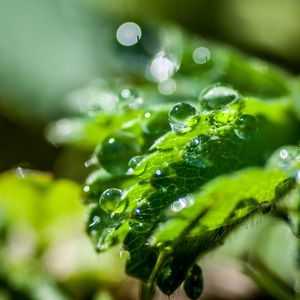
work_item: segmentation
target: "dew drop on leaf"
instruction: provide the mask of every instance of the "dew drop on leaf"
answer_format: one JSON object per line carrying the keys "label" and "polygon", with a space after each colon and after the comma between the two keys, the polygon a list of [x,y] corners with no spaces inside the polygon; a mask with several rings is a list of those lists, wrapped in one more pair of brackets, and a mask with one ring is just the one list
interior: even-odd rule
{"label": "dew drop on leaf", "polygon": [[200,97],[200,102],[203,109],[210,110],[219,109],[230,103],[235,100],[238,100],[240,96],[238,92],[230,87],[226,86],[216,85],[207,89],[202,93]]}
{"label": "dew drop on leaf", "polygon": [[157,277],[157,281],[156,282],[159,288],[164,294],[169,295],[173,294],[180,285],[182,281],[180,279],[184,279],[177,275],[174,267],[174,264],[166,264],[159,273]]}
{"label": "dew drop on leaf", "polygon": [[191,299],[198,299],[200,296],[203,290],[203,276],[201,268],[199,266],[195,264],[191,269],[184,283],[184,290],[187,296]]}
{"label": "dew drop on leaf", "polygon": [[154,176],[157,177],[162,177],[163,175],[163,173],[161,169],[157,169],[156,171],[155,169]]}
{"label": "dew drop on leaf", "polygon": [[132,88],[123,88],[119,94],[119,104],[120,108],[133,110],[138,108],[142,105],[143,101],[143,98],[142,98],[137,90]]}
{"label": "dew drop on leaf", "polygon": [[261,203],[260,204],[259,208],[262,213],[265,214],[269,213],[272,209],[272,207],[273,207],[271,203],[267,201],[265,201]]}
{"label": "dew drop on leaf", "polygon": [[173,213],[176,213],[187,207],[192,205],[194,202],[194,200],[192,196],[188,195],[189,196],[181,197],[172,203],[170,208]]}
{"label": "dew drop on leaf", "polygon": [[126,132],[120,131],[108,136],[102,144],[97,146],[95,153],[100,163],[105,169],[105,170],[114,175],[122,175],[126,173],[128,169],[128,163],[131,158],[136,155],[140,152],[140,146],[133,134]]}
{"label": "dew drop on leaf", "polygon": [[[140,156],[136,156],[132,157],[128,164],[129,168],[127,174],[130,175],[133,173],[134,173],[137,175],[141,175],[146,169],[147,163],[144,163],[142,166],[143,159],[144,161],[145,156],[141,155]],[[139,170],[134,170],[137,169]]]}
{"label": "dew drop on leaf", "polygon": [[97,227],[98,223],[99,225],[101,221],[101,218],[99,216],[95,215],[96,216],[93,216],[92,222],[87,225],[91,228]]}
{"label": "dew drop on leaf", "polygon": [[168,121],[168,117],[166,112],[164,111],[159,111],[155,112],[147,112],[142,116],[141,121],[142,132],[148,136],[158,137],[164,134],[170,130],[171,129]]}
{"label": "dew drop on leaf", "polygon": [[238,118],[235,123],[234,131],[235,133],[240,139],[247,140],[254,138],[257,134],[259,130],[259,125],[255,117],[245,114]]}
{"label": "dew drop on leaf", "polygon": [[221,150],[221,146],[220,141],[217,137],[209,135],[203,134],[195,138],[190,141],[183,152],[182,157],[189,165],[194,166],[200,168],[204,168],[209,167],[213,164],[215,159],[218,157]]}
{"label": "dew drop on leaf", "polygon": [[126,202],[122,197],[122,190],[116,188],[112,188],[103,192],[100,198],[99,203],[101,209],[108,213],[111,213],[116,212],[117,209],[119,212],[123,212],[126,206]]}
{"label": "dew drop on leaf", "polygon": [[171,126],[172,130],[178,133],[183,133],[188,132],[191,128],[193,124],[188,124],[187,122],[189,118],[195,115],[196,115],[196,109],[191,105],[187,103],[178,103],[170,109],[168,116],[170,126]]}
{"label": "dew drop on leaf", "polygon": [[92,166],[97,165],[98,161],[96,156],[94,155],[92,155],[84,164],[86,168],[88,168]]}
{"label": "dew drop on leaf", "polygon": [[136,156],[132,157],[128,164],[128,165],[130,168],[134,168],[138,167],[144,158],[144,156],[140,155],[141,156]]}

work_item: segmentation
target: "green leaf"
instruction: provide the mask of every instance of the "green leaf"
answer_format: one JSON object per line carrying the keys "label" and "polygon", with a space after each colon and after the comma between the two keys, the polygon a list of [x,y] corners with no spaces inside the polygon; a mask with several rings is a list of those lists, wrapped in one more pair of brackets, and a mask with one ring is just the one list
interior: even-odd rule
{"label": "green leaf", "polygon": [[[101,166],[106,171],[99,171],[87,180],[87,202],[91,207],[86,229],[98,251],[105,251],[119,242],[130,255],[126,265],[126,273],[144,282],[149,291],[144,290],[145,295],[151,295],[151,288],[155,282],[165,294],[172,294],[191,272],[197,258],[206,252],[220,245],[224,237],[242,222],[256,213],[266,213],[274,210],[274,205],[292,189],[295,183],[291,171],[277,166],[263,168],[269,156],[282,145],[295,145],[299,136],[299,124],[296,119],[292,102],[294,89],[292,76],[259,60],[248,57],[226,46],[193,38],[173,28],[166,28],[160,32],[162,50],[147,65],[145,78],[137,71],[129,68],[127,74],[142,92],[145,102],[136,110],[125,112],[121,102],[117,112],[111,114],[112,123],[117,126],[108,127],[107,136],[83,135],[82,141],[90,140],[90,146],[97,144],[95,153]],[[173,67],[170,78],[159,78],[150,69],[156,58],[164,58]],[[193,55],[197,47],[206,47],[207,56],[199,64]],[[115,195],[102,201],[101,191],[106,195]],[[104,132],[105,127],[102,123],[97,129]],[[171,89],[166,88],[165,84],[171,84]],[[149,79],[158,85],[149,84]],[[131,121],[126,120],[131,112]],[[98,112],[98,118],[104,113]],[[105,207],[108,201],[114,201]],[[193,291],[191,286],[188,293]]]}
{"label": "green leaf", "polygon": [[67,213],[69,218],[78,217],[83,214],[83,209],[80,203],[80,185],[65,179],[54,180],[51,174],[34,171],[18,168],[16,172],[10,171],[0,174],[0,209],[9,224],[20,224],[29,222],[35,227],[38,232],[42,232],[47,229],[53,220],[64,219]]}
{"label": "green leaf", "polygon": [[[239,224],[242,220],[256,212],[264,213],[266,209],[271,208],[273,204],[277,201],[282,194],[286,194],[293,186],[293,182],[285,172],[276,169],[272,170],[257,168],[251,168],[236,172],[234,174],[217,177],[208,183],[198,192],[194,193],[191,200],[182,198],[176,201],[181,201],[181,210],[176,213],[176,208],[174,204],[168,209],[171,217],[166,223],[155,232],[153,236],[156,244],[167,242],[173,242],[179,237],[199,237],[204,243],[205,237],[208,232],[212,241],[215,236],[214,232],[223,227],[225,233],[227,226]],[[206,245],[209,246],[209,240]],[[202,234],[204,238],[201,238]]]}
{"label": "green leaf", "polygon": [[[125,250],[129,251],[130,257],[126,265],[126,273],[152,285],[155,279],[162,290],[170,294],[177,288],[184,279],[189,269],[200,254],[219,245],[225,234],[247,217],[258,210],[267,211],[271,208],[273,202],[284,194],[275,195],[276,187],[290,176],[282,171],[265,171],[261,169],[252,169],[239,176],[224,178],[218,176],[252,165],[262,165],[267,154],[293,137],[293,121],[289,112],[289,103],[285,101],[262,102],[257,99],[246,98],[231,104],[222,110],[204,111],[187,120],[186,125],[188,130],[182,133],[169,132],[156,141],[151,148],[152,152],[142,160],[133,173],[138,179],[132,187],[125,190],[123,199],[126,203],[126,209],[121,213],[107,214],[97,202],[93,205],[87,228],[98,251],[103,251],[121,241]],[[260,128],[257,136],[248,140],[241,139],[235,134],[236,122],[244,113],[256,116]],[[190,214],[190,218],[184,220],[170,211],[180,209],[181,205],[192,205],[187,210],[195,213],[197,218],[204,217],[204,223],[200,227],[195,226],[194,214]],[[231,200],[225,203],[222,193]],[[156,243],[152,244],[153,231]],[[180,249],[169,254],[169,250]],[[287,185],[287,189],[291,189],[291,185]],[[160,235],[159,227],[163,230]],[[186,232],[187,227],[192,229]],[[168,281],[171,286],[166,286]]]}

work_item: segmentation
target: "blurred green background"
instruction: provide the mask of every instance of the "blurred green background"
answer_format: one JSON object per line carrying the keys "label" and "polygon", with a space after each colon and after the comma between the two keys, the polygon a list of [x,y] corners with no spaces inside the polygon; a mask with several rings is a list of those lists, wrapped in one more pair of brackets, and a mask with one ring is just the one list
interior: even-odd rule
{"label": "blurred green background", "polygon": [[[87,86],[96,79],[119,75],[124,72],[128,57],[120,52],[120,46],[116,40],[116,29],[124,22],[132,20],[146,29],[142,32],[151,37],[151,30],[158,31],[162,23],[174,23],[206,38],[223,42],[234,46],[253,56],[259,57],[276,64],[296,75],[300,73],[300,2],[296,0],[192,0],[188,1],[118,0],[29,0],[25,1],[11,0],[0,0],[0,133],[1,137],[0,158],[0,197],[1,204],[0,219],[0,260],[0,299],[112,299],[109,293],[121,285],[120,291],[112,293],[118,299],[133,299],[137,296],[130,293],[130,288],[137,286],[122,275],[124,262],[116,251],[99,259],[83,233],[83,224],[85,209],[80,203],[81,183],[88,173],[83,164],[91,153],[69,147],[55,147],[45,139],[45,126],[53,120],[78,114],[69,104],[70,95],[84,93]],[[19,166],[49,172],[53,175],[33,172],[25,182],[21,180],[22,174],[9,171]],[[254,284],[244,279],[251,295],[268,299]],[[22,199],[11,191],[15,189],[21,191]],[[247,295],[238,295],[236,299],[247,299]],[[52,179],[52,175],[56,178],[64,178],[57,182]],[[279,229],[283,237],[286,229]],[[63,194],[57,193],[59,189],[65,190]],[[75,179],[78,184],[68,180]],[[151,46],[155,47],[155,38]]]}
{"label": "blurred green background", "polygon": [[109,1],[93,0],[86,1],[74,0],[60,0],[48,1],[29,0],[25,2],[14,0],[0,0],[0,11],[0,130],[2,138],[0,166],[0,170],[6,170],[20,163],[26,163],[34,169],[51,170],[60,152],[44,142],[43,135],[43,127],[49,121],[72,113],[64,100],[68,94],[84,87],[96,78],[108,76],[120,72],[124,63],[118,52],[118,47],[115,37],[115,32],[119,25],[125,21],[133,21],[151,26],[158,29],[163,22],[173,22],[201,35],[206,38],[219,40],[234,45],[251,54],[275,63],[297,74],[300,68],[300,39],[300,3],[296,0],[281,1],[277,0],[218,0],[208,1],[203,0],[179,1],[175,3],[171,0],[157,1],[141,1],[125,0],[121,2],[114,0]]}

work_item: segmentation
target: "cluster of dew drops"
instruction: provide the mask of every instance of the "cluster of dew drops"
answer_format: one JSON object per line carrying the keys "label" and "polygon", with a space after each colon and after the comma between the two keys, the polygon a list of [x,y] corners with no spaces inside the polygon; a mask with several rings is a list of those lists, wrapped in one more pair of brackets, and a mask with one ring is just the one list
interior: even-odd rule
{"label": "cluster of dew drops", "polygon": [[[95,157],[104,169],[113,175],[120,176],[131,173],[134,169],[139,167],[143,161],[144,156],[140,155],[141,147],[133,134],[129,132],[119,131],[110,135],[96,148]],[[229,104],[240,99],[239,93],[231,87],[217,84],[212,86],[204,91],[200,97],[200,108],[204,112],[223,109]],[[183,102],[175,105],[169,110],[168,117],[169,124],[173,132],[179,135],[185,134],[192,130],[196,124],[193,117],[197,115],[197,110],[193,105]],[[102,210],[110,214],[119,213],[123,212],[126,206],[125,201],[125,194],[121,189],[111,188],[103,192],[100,198],[99,204]],[[247,140],[251,139],[257,135],[259,128],[258,120],[251,115],[245,114],[238,117],[235,122],[233,131],[240,140]],[[127,89],[121,93],[122,102],[129,98],[129,103],[134,103],[134,99],[140,99],[139,95],[135,90]],[[201,145],[201,136],[193,140],[194,143]],[[158,176],[162,174],[161,170],[156,170],[155,174]],[[182,204],[182,209],[186,206]],[[151,113],[143,113],[147,115]],[[178,207],[174,210],[178,211]]]}
{"label": "cluster of dew drops", "polygon": [[[140,155],[141,148],[134,134],[124,131],[118,131],[108,136],[96,149],[94,157],[85,164],[88,166],[97,162],[107,171],[115,176],[122,176],[133,173],[135,169],[141,166],[144,156]],[[173,60],[163,52],[159,52],[151,63],[149,67],[152,77],[158,84],[159,91],[166,95],[174,91],[176,87],[176,82],[171,78],[179,67],[174,59]],[[229,104],[240,99],[240,95],[237,91],[230,87],[225,85],[216,84],[209,87],[202,92],[200,96],[200,112],[220,110]],[[169,126],[177,135],[186,134],[195,127],[196,123],[194,116],[198,114],[197,110],[192,104],[183,102],[175,105],[169,110],[168,117]],[[102,210],[110,214],[119,213],[123,212],[126,206],[125,199],[126,194],[121,190],[116,188],[112,188],[104,191],[100,197],[99,204]],[[259,130],[259,126],[256,118],[251,115],[245,114],[238,117],[234,125],[234,132],[239,139],[244,140],[251,139],[256,136]],[[136,23],[130,22],[126,22],[119,27],[116,34],[116,37],[119,43],[124,46],[131,46],[136,44],[141,39],[142,33],[141,29]],[[124,88],[119,94],[118,99],[119,107],[124,110],[132,110],[139,109],[143,103],[143,98],[137,90],[133,88]],[[158,128],[161,122],[161,115],[156,114],[157,120],[153,123],[153,112],[144,112],[141,121],[142,132],[149,134],[151,130],[159,134],[165,133]],[[195,50],[192,55],[194,62],[201,65],[206,63],[210,59],[211,53],[206,47],[195,48]],[[201,145],[201,137],[192,140],[197,145]],[[162,175],[162,171],[159,169],[154,172],[156,176]],[[185,205],[178,205],[173,210],[179,211],[178,207],[185,207]],[[84,189],[90,189],[86,185]]]}

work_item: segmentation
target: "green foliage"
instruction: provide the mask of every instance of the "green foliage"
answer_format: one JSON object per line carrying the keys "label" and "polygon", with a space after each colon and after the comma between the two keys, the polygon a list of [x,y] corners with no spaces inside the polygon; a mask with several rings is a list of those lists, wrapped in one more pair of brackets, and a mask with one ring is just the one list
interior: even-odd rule
{"label": "green foliage", "polygon": [[0,295],[0,299],[60,300],[83,299],[89,298],[96,300],[99,289],[104,285],[107,291],[116,289],[123,277],[122,270],[125,263],[119,257],[119,251],[112,251],[104,254],[103,260],[99,261],[84,233],[82,222],[85,211],[84,206],[80,203],[81,191],[80,185],[69,180],[63,179],[56,179],[50,174],[19,168],[15,171],[8,171],[0,175]]}
{"label": "green foliage", "polygon": [[[170,295],[184,282],[184,289],[191,299],[198,297],[202,289],[202,274],[194,264],[206,253],[221,245],[228,234],[250,218],[271,213],[289,221],[290,225],[295,228],[295,222],[290,220],[290,204],[286,210],[279,207],[283,199],[290,196],[299,181],[299,149],[296,145],[299,137],[299,123],[293,110],[292,98],[296,92],[294,80],[291,76],[258,60],[254,60],[223,46],[195,39],[169,28],[160,33],[161,45],[165,50],[156,56],[166,58],[174,68],[172,80],[176,82],[176,90],[166,96],[162,86],[167,82],[156,77],[156,72],[145,76],[158,83],[160,94],[135,70],[128,69],[128,74],[140,89],[144,99],[142,104],[140,93],[130,93],[130,105],[124,105],[124,93],[119,96],[119,104],[110,113],[103,111],[87,111],[91,116],[75,120],[81,124],[78,128],[71,126],[67,136],[58,122],[51,126],[48,137],[55,142],[75,143],[84,147],[96,147],[95,154],[100,165],[89,177],[84,188],[85,202],[89,204],[90,210],[86,228],[98,252],[103,252],[121,241],[123,249],[130,254],[126,264],[126,273],[140,279],[148,290],[148,296],[156,284],[163,293]],[[211,59],[205,59],[201,66],[192,60],[193,50],[200,45],[207,47],[211,54]],[[268,158],[278,147],[291,144],[275,152],[267,163]],[[299,223],[299,206],[296,206],[296,218]],[[93,134],[88,134],[89,128],[93,128]]]}

